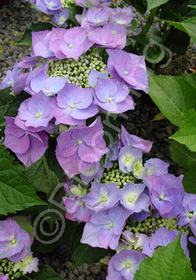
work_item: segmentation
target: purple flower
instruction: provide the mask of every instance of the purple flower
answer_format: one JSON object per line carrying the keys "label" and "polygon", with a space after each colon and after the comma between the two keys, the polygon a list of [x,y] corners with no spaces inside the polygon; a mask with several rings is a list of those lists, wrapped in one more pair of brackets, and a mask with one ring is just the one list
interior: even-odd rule
{"label": "purple flower", "polygon": [[62,9],[57,11],[55,11],[53,19],[52,17],[53,22],[54,22],[62,27],[67,27],[67,25],[66,21],[69,17],[69,10],[66,8]]}
{"label": "purple flower", "polygon": [[105,24],[109,19],[110,15],[110,11],[106,8],[107,9],[103,8],[92,7],[87,11],[86,18],[87,23],[92,26],[100,26]]}
{"label": "purple flower", "polygon": [[122,250],[117,254],[112,257],[109,263],[108,270],[108,274],[106,278],[106,280],[133,280],[134,275],[137,269],[138,270],[139,269],[139,265],[141,261],[145,258],[145,255],[140,252],[133,250]]}
{"label": "purple flower", "polygon": [[117,80],[111,79],[106,79],[98,78],[95,90],[94,101],[94,103],[98,105],[101,109],[107,112],[114,113],[122,113],[132,109],[134,109],[133,102],[132,98],[129,96],[129,92],[128,88],[125,84],[121,83]]}
{"label": "purple flower", "polygon": [[121,149],[119,155],[119,167],[124,173],[128,173],[134,170],[134,164],[137,162],[142,160],[142,151],[138,149],[132,147],[128,145],[127,145],[122,148]]}
{"label": "purple flower", "polygon": [[97,179],[101,179],[101,178],[103,174],[103,169],[101,165],[100,161],[99,161],[92,166],[85,172],[81,174],[80,175],[82,181],[87,184],[91,181],[96,178]]}
{"label": "purple flower", "polygon": [[10,278],[8,276],[1,274],[0,275],[0,280],[10,280]]}
{"label": "purple flower", "polygon": [[121,11],[117,13],[116,13],[111,16],[111,20],[116,23],[121,25],[128,26],[131,22],[133,18],[133,17],[128,15],[125,13]]}
{"label": "purple flower", "polygon": [[[54,53],[49,49],[49,45],[50,39],[52,32],[53,31],[41,31],[37,32],[32,32],[32,40],[33,56],[36,56],[41,57],[39,56],[50,59],[54,59],[55,57]],[[40,1],[42,0],[38,0]]]}
{"label": "purple flower", "polygon": [[87,51],[93,44],[88,40],[87,35],[86,29],[85,29],[81,27],[76,27],[66,30],[58,30],[53,29],[51,34],[50,43],[49,47],[51,51],[53,51],[58,59],[68,58],[72,58],[76,60],[78,60],[79,56]]}
{"label": "purple flower", "polygon": [[88,222],[91,212],[86,206],[84,201],[83,198],[74,196],[73,196],[69,198],[63,196],[63,200],[66,208],[66,213],[65,217],[70,220],[80,222]]}
{"label": "purple flower", "polygon": [[28,77],[29,73],[20,73],[20,69],[18,69],[18,65],[19,64],[15,63],[12,71],[8,70],[5,78],[0,84],[0,90],[5,89],[3,88],[11,87],[11,90],[14,91],[15,94],[19,94],[22,90],[24,90],[25,85],[27,77]]}
{"label": "purple flower", "polygon": [[118,184],[116,183],[100,184],[96,179],[92,184],[90,193],[83,199],[89,209],[96,212],[96,213],[113,207],[117,206],[117,205],[119,201],[119,195]]}
{"label": "purple flower", "polygon": [[14,152],[20,161],[24,162],[23,163],[26,167],[30,166],[33,162],[35,162],[42,157],[46,150],[48,145],[48,135],[43,132],[39,132],[35,133],[27,131],[25,129],[18,127],[15,123],[15,119],[10,117],[5,117],[6,123],[6,127],[4,132],[5,134],[5,139],[3,144]]}
{"label": "purple flower", "polygon": [[54,117],[56,118],[56,122],[54,123],[58,124],[61,123],[71,125],[77,125],[83,123],[86,119],[91,117],[97,114],[98,113],[98,109],[96,105],[93,105],[93,96],[94,90],[90,88],[89,89],[85,88],[80,88],[79,86],[72,84],[66,84],[62,90],[59,93],[57,97],[57,105],[55,110]]}
{"label": "purple flower", "polygon": [[75,3],[80,6],[85,8],[88,7],[88,3],[89,3],[93,6],[107,6],[111,4],[111,0],[92,0],[88,1],[84,0],[75,0]]}
{"label": "purple flower", "polygon": [[107,71],[106,73],[103,73],[93,69],[91,69],[91,71],[88,77],[88,82],[91,87],[95,88],[97,81],[98,78],[107,79],[107,80],[109,79]]}
{"label": "purple flower", "polygon": [[60,164],[69,177],[70,178],[77,174],[82,173],[86,171],[97,162],[99,161],[104,154],[108,152],[103,137],[103,127],[101,123],[100,117],[99,117],[88,127],[83,124],[77,127],[63,133],[57,138],[56,156]]}
{"label": "purple flower", "polygon": [[53,114],[52,99],[49,99],[44,93],[40,92],[22,102],[18,110],[18,114],[16,118],[16,125],[18,119],[25,122],[24,123],[24,124],[28,131],[28,127],[32,127],[36,128],[43,127],[47,128],[49,121],[53,118]]}
{"label": "purple flower", "polygon": [[158,210],[160,215],[165,218],[173,218],[179,215],[183,210],[182,202],[184,195],[184,189],[182,183],[183,176],[175,177],[174,175],[170,174],[167,174],[158,176],[154,175],[148,176],[145,180],[146,183],[149,189],[151,201],[154,206],[156,210]]}
{"label": "purple flower", "polygon": [[60,9],[62,5],[61,1],[59,0],[37,0],[36,3],[36,8],[41,10],[43,12],[47,14],[53,14],[54,12],[55,11]]}
{"label": "purple flower", "polygon": [[144,194],[145,185],[143,184],[136,184],[128,182],[128,183],[125,184],[123,188],[120,192],[120,202],[125,208],[133,213],[138,213],[144,211],[148,212],[151,203],[150,202],[149,196],[145,193]]}
{"label": "purple flower", "polygon": [[129,212],[125,210],[122,207],[118,206],[98,213],[92,213],[89,222],[85,225],[81,241],[81,243],[85,243],[93,247],[98,247],[107,249],[109,246],[114,251],[117,247],[120,236],[125,225],[126,220],[129,216]]}
{"label": "purple flower", "polygon": [[116,143],[114,144],[109,148],[109,152],[106,157],[105,164],[105,168],[109,168],[113,166],[112,160],[113,161],[114,161],[118,159],[119,153],[119,145],[120,144]]}
{"label": "purple flower", "polygon": [[180,226],[190,226],[191,229],[194,235],[196,235],[196,194],[185,193],[182,203],[184,209],[183,210],[179,215],[177,224]]}
{"label": "purple flower", "polygon": [[[12,261],[17,262],[21,260],[21,256],[20,254],[25,247],[30,248],[31,246],[31,239],[28,233],[22,229],[21,230],[19,226],[15,221],[9,220],[3,220],[5,221],[0,221],[0,258],[2,259],[7,258]],[[17,258],[14,256],[18,256]]]}
{"label": "purple flower", "polygon": [[[154,250],[158,247],[165,246],[169,243],[170,243],[175,239],[179,232],[178,230],[172,231],[167,229],[163,227],[160,227],[144,244],[142,253],[146,254],[147,256],[152,257]],[[187,237],[185,232],[182,232],[181,241],[182,248],[183,248],[185,253],[189,258],[189,253],[187,247]]]}
{"label": "purple flower", "polygon": [[95,46],[99,46],[100,47],[120,49],[124,48],[126,43],[126,33],[124,29],[122,27],[120,31],[116,29],[116,31],[113,30],[113,26],[111,26],[111,23],[108,23],[103,26],[104,27],[99,27],[95,28],[88,32],[88,40],[95,44]]}
{"label": "purple flower", "polygon": [[18,67],[23,68],[31,68],[35,67],[38,62],[38,61],[35,60],[39,57],[33,57],[25,56],[22,60],[22,61],[18,63]]}
{"label": "purple flower", "polygon": [[138,90],[142,90],[147,93],[148,93],[148,77],[146,69],[145,61],[145,57],[143,56],[138,56],[134,54],[128,53],[124,51],[120,50],[114,50],[108,49],[107,52],[109,55],[107,66],[110,74],[113,78],[116,78],[124,81],[125,82],[131,87]]}
{"label": "purple flower", "polygon": [[159,175],[157,176],[161,175],[168,174],[168,170],[169,164],[157,158],[154,158],[147,160],[144,165],[145,169],[145,176],[147,177],[151,175]]}
{"label": "purple flower", "polygon": [[120,143],[120,147],[122,147],[128,144],[129,145],[135,148],[142,150],[144,152],[149,152],[151,150],[153,142],[142,139],[135,135],[129,134],[126,130],[122,124],[121,126],[121,130]]}
{"label": "purple flower", "polygon": [[43,70],[38,73],[37,74],[37,75],[32,76],[32,78],[30,82],[30,86],[28,88],[28,93],[32,94],[33,95],[40,92],[41,91],[45,93],[45,95],[50,96],[57,94],[60,90],[62,90],[65,85],[67,81],[67,78],[59,77],[49,77],[46,73],[44,68]]}

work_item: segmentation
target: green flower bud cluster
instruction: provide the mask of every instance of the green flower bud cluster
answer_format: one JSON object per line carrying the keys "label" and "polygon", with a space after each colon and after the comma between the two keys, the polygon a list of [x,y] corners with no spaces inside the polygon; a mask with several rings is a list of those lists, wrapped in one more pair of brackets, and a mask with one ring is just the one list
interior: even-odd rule
{"label": "green flower bud cluster", "polygon": [[89,88],[88,80],[87,79],[92,68],[93,69],[102,72],[107,72],[107,67],[104,63],[101,56],[97,53],[96,54],[95,49],[92,49],[92,51],[89,51],[85,54],[81,55],[77,61],[71,58],[62,60],[52,61],[49,62],[49,68],[48,75],[51,77],[67,77],[69,83],[75,84],[81,87],[85,88]]}
{"label": "green flower bud cluster", "polygon": [[14,267],[15,263],[10,261],[11,260],[5,259],[0,259],[0,274],[2,274],[7,276],[11,279],[9,280],[13,280],[21,278],[24,274],[19,270],[18,270],[14,272]]}
{"label": "green flower bud cluster", "polygon": [[150,236],[157,231],[160,227],[164,227],[168,229],[169,230],[182,230],[186,232],[188,235],[189,231],[188,228],[181,227],[177,225],[176,224],[177,218],[170,219],[159,217],[155,218],[149,217],[148,218],[144,220],[144,221],[137,224],[136,226],[132,227],[128,226],[128,228],[127,229],[134,233],[144,233],[149,236]]}
{"label": "green flower bud cluster", "polygon": [[62,4],[62,9],[71,7],[71,6],[75,4],[75,0],[62,0],[60,1]]}
{"label": "green flower bud cluster", "polygon": [[118,183],[118,188],[123,188],[123,187],[127,182],[131,182],[134,183],[135,179],[132,173],[127,173],[127,174],[120,170],[119,171],[118,164],[114,164],[112,168],[108,168],[103,174],[102,178],[100,180],[101,183],[106,183],[104,184],[111,183]]}

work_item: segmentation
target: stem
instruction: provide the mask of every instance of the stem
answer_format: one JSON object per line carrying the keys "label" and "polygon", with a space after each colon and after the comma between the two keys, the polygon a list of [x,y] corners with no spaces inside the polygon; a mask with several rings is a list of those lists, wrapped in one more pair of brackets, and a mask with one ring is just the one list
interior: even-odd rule
{"label": "stem", "polygon": [[[153,22],[153,20],[157,12],[158,8],[153,8],[151,12],[143,29],[139,35],[143,35],[145,36],[149,30]],[[136,42],[134,46],[134,49],[138,50],[137,49],[139,48],[140,44],[139,42]]]}

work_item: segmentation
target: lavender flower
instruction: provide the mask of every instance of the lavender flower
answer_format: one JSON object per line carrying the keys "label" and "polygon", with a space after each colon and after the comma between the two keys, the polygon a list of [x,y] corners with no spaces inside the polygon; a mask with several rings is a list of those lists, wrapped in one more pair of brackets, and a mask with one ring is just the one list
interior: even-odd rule
{"label": "lavender flower", "polygon": [[15,63],[12,71],[8,70],[5,78],[0,84],[0,90],[5,89],[3,88],[11,87],[11,89],[15,94],[19,94],[22,90],[24,90],[25,85],[27,77],[28,77],[29,73],[20,73],[21,70],[18,68],[18,64],[16,63]]}
{"label": "lavender flower", "polygon": [[37,0],[36,3],[36,8],[41,10],[43,12],[47,14],[53,14],[54,12],[55,11],[60,9],[62,5],[60,0]]}
{"label": "lavender flower", "polygon": [[92,7],[87,12],[86,17],[86,21],[89,25],[94,26],[99,26],[103,25],[108,21],[110,16],[110,12],[109,10],[104,8]]}
{"label": "lavender flower", "polygon": [[55,56],[59,59],[68,58],[72,58],[76,60],[78,60],[79,56],[87,51],[93,44],[88,40],[87,36],[86,29],[85,29],[81,27],[76,27],[66,30],[62,30],[57,29],[57,30],[53,29],[51,34],[50,41],[49,49],[54,52]]}
{"label": "lavender flower", "polygon": [[177,224],[180,226],[190,226],[191,229],[194,235],[196,235],[196,196],[195,194],[185,193],[182,203],[183,207],[183,211],[179,214]]}
{"label": "lavender flower", "polygon": [[142,139],[135,135],[129,134],[126,130],[122,124],[121,127],[120,143],[120,147],[122,147],[128,144],[129,145],[135,148],[142,150],[144,152],[149,152],[151,150],[153,142]]}
{"label": "lavender flower", "polygon": [[122,80],[128,84],[131,87],[138,90],[142,90],[147,93],[148,91],[148,77],[146,69],[145,61],[145,57],[143,56],[138,56],[134,54],[128,53],[124,51],[120,50],[109,50],[108,48],[107,52],[109,55],[107,66],[108,67],[108,71],[113,78],[116,78]]}
{"label": "lavender flower", "polygon": [[97,179],[101,179],[101,178],[103,174],[103,169],[101,165],[100,161],[99,161],[92,166],[86,171],[84,173],[80,174],[80,176],[83,182],[87,184],[91,181],[96,178]]}
{"label": "lavender flower", "polygon": [[[30,249],[31,245],[31,239],[28,233],[22,229],[21,230],[19,226],[15,221],[11,220],[7,220],[3,221],[0,221],[0,259],[7,258],[12,261],[14,260],[16,262],[21,260],[20,256],[22,256],[18,253],[21,253],[24,248],[26,247]],[[15,256],[18,255],[16,259]]]}
{"label": "lavender flower", "polygon": [[105,168],[109,168],[113,166],[112,160],[113,161],[114,161],[118,159],[119,153],[119,145],[120,144],[116,143],[114,144],[109,148],[109,152],[106,157],[105,164]]}
{"label": "lavender flower", "polygon": [[96,84],[97,84],[97,80],[98,78],[107,79],[107,80],[109,79],[107,71],[106,73],[103,73],[93,69],[91,69],[91,71],[88,77],[88,82],[91,87],[95,88]]}
{"label": "lavender flower", "polygon": [[0,275],[0,280],[10,280],[10,278],[8,276],[1,274]]}
{"label": "lavender flower", "polygon": [[[160,227],[144,244],[142,253],[146,254],[148,256],[152,257],[154,250],[158,247],[165,246],[169,243],[173,241],[175,239],[179,232],[178,230],[172,231],[167,229],[163,227]],[[189,258],[189,253],[187,247],[187,240],[186,233],[184,232],[182,232],[181,241],[182,248],[183,248],[185,253]]]}
{"label": "lavender flower", "polygon": [[65,9],[60,9],[62,10],[55,11],[54,16],[52,19],[53,21],[54,22],[62,27],[67,27],[67,25],[66,21],[69,17],[69,11],[66,7]]}
{"label": "lavender flower", "polygon": [[91,212],[86,206],[84,201],[82,197],[70,196],[72,197],[66,198],[68,197],[63,197],[63,199],[66,209],[66,213],[65,217],[70,220],[80,222],[88,222]]}
{"label": "lavender flower", "polygon": [[149,189],[151,201],[154,206],[159,212],[160,216],[167,218],[173,218],[178,216],[183,210],[182,202],[184,195],[184,189],[182,183],[183,176],[175,177],[174,175],[170,174],[166,174],[158,176],[154,175],[148,176],[145,180],[146,183]]}
{"label": "lavender flower", "polygon": [[101,109],[107,112],[114,113],[121,113],[129,110],[134,109],[133,102],[132,98],[129,96],[129,92],[128,87],[121,83],[117,80],[110,79],[110,80],[99,78],[98,77],[95,90],[94,101],[94,103],[98,105]]}
{"label": "lavender flower", "polygon": [[52,100],[47,97],[44,93],[40,92],[22,102],[18,110],[18,114],[16,118],[16,124],[18,119],[25,122],[24,123],[24,124],[28,131],[28,127],[32,127],[36,128],[43,127],[47,127],[49,122],[53,117],[53,113]]}
{"label": "lavender flower", "polygon": [[85,243],[93,247],[98,247],[107,249],[109,247],[113,250],[117,249],[118,242],[122,231],[125,225],[126,220],[129,216],[129,212],[123,209],[119,206],[97,213],[92,213],[89,222],[85,225],[81,241],[81,243]]}
{"label": "lavender flower", "polygon": [[14,152],[20,161],[22,161],[25,166],[27,167],[42,157],[46,150],[48,145],[48,135],[43,132],[38,132],[36,133],[27,131],[23,128],[18,127],[15,123],[15,119],[10,117],[5,117],[6,123],[6,127],[4,132],[5,134],[5,139],[3,144]]}
{"label": "lavender flower", "polygon": [[136,184],[128,182],[129,183],[126,183],[122,190],[120,192],[120,196],[121,196],[120,200],[121,206],[122,204],[125,208],[133,213],[138,213],[144,211],[149,212],[150,200],[148,195],[144,193],[145,185],[143,184]]}
{"label": "lavender flower", "polygon": [[[50,59],[54,59],[55,57],[54,53],[49,49],[49,45],[51,34],[52,36],[52,31],[41,31],[37,32],[32,32],[32,41],[33,55],[31,56],[35,56],[42,57]],[[38,0],[40,1],[42,0]]]}
{"label": "lavender flower", "polygon": [[82,173],[86,171],[97,162],[98,162],[103,155],[108,152],[108,150],[103,139],[103,129],[99,116],[88,128],[83,124],[79,126],[61,134],[57,139],[56,155],[59,162],[62,167],[69,177],[70,178],[77,174]]}
{"label": "lavender flower", "polygon": [[122,250],[117,254],[112,257],[109,263],[108,270],[108,274],[106,278],[106,280],[115,280],[113,279],[120,280],[133,280],[134,275],[137,269],[138,270],[139,269],[139,265],[141,261],[145,258],[145,255],[140,252],[133,250]]}
{"label": "lavender flower", "polygon": [[102,184],[95,180],[92,184],[90,193],[82,200],[86,203],[87,208],[88,208],[93,211],[98,212],[117,206],[117,205],[119,201],[119,195],[118,184],[116,183]]}
{"label": "lavender flower", "polygon": [[121,149],[119,155],[119,167],[123,172],[128,173],[132,171],[133,171],[134,167],[134,163],[135,163],[140,160],[142,160],[142,151],[138,149],[136,149],[128,145],[127,145],[122,148]]}
{"label": "lavender flower", "polygon": [[67,81],[67,78],[61,77],[49,77],[46,73],[44,68],[42,72],[41,70],[37,75],[32,76],[32,78],[30,82],[30,86],[28,88],[28,93],[32,94],[33,95],[40,92],[41,91],[45,93],[45,95],[50,96],[57,94],[59,91],[63,89]]}
{"label": "lavender flower", "polygon": [[72,84],[66,84],[62,90],[59,93],[57,97],[57,105],[55,109],[54,117],[56,118],[56,124],[62,123],[70,125],[77,125],[83,123],[86,119],[91,117],[97,114],[98,113],[98,109],[96,105],[93,105],[93,94],[94,90],[92,89],[80,88],[79,86]]}

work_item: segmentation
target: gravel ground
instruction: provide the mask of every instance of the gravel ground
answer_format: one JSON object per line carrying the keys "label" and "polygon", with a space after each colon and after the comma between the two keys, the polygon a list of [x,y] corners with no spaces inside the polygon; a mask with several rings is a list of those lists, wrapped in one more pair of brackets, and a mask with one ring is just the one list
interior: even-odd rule
{"label": "gravel ground", "polygon": [[[173,163],[169,156],[169,142],[168,137],[174,133],[177,128],[165,119],[158,121],[153,121],[154,117],[159,113],[158,109],[146,94],[143,94],[139,97],[134,95],[134,100],[136,104],[136,109],[127,113],[127,119],[119,118],[119,122],[124,124],[129,132],[137,135],[142,138],[150,140],[154,142],[152,150],[145,158],[157,157],[170,163],[170,172],[176,175],[179,175],[183,173],[183,169]],[[31,51],[31,47],[18,46],[14,45],[14,41],[19,39],[26,28],[32,23],[44,18],[43,14],[30,8],[30,4],[21,0],[14,1],[10,0],[9,5],[4,5],[0,10],[0,24],[1,28],[0,33],[0,62],[1,66],[0,73],[0,80],[2,80],[8,70],[12,70],[13,64],[17,61],[21,61],[22,57],[28,55]],[[69,270],[72,265],[69,245],[61,245],[52,253],[39,256],[42,262],[52,265],[55,270],[62,275],[64,279],[75,280],[104,280],[106,277],[107,266],[97,263],[90,265],[85,264],[73,270]],[[143,19],[136,13],[136,20],[140,20],[140,23],[134,32],[137,33],[140,28],[144,25]]]}

